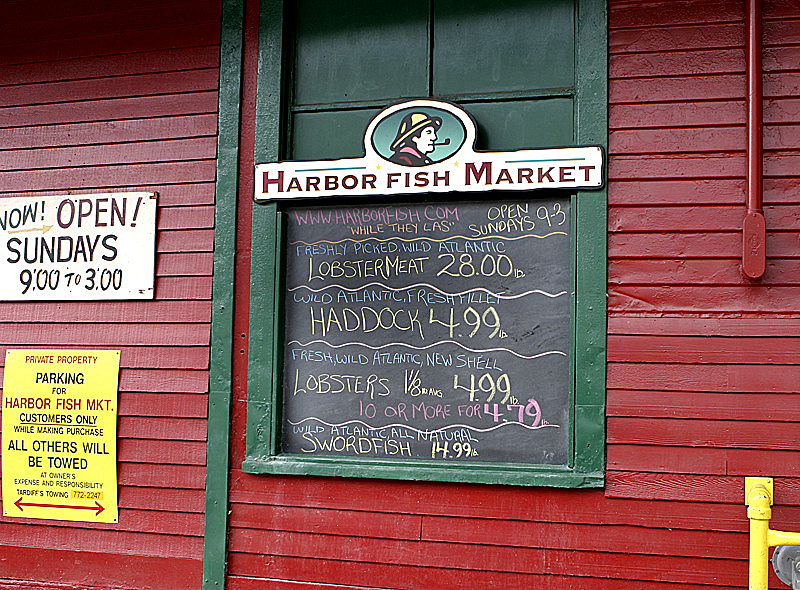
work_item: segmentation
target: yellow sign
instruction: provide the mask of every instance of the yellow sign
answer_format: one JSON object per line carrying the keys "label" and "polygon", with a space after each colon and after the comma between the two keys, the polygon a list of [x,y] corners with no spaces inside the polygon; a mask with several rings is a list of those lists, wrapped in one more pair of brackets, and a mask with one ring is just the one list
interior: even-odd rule
{"label": "yellow sign", "polygon": [[116,455],[117,396],[120,352],[105,350],[6,350],[2,401],[2,492],[3,516],[111,523],[118,521]]}

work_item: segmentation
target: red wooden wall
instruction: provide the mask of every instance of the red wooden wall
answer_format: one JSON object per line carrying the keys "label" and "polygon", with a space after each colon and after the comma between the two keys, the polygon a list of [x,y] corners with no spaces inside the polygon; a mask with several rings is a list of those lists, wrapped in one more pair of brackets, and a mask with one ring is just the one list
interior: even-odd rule
{"label": "red wooden wall", "polygon": [[[740,0],[610,1],[610,106],[608,414],[608,483],[604,490],[580,490],[247,475],[239,470],[244,454],[250,223],[255,76],[258,1],[248,1],[237,257],[228,588],[235,590],[358,587],[427,590],[463,588],[570,590],[726,590],[746,587],[747,522],[742,498],[744,475],[776,477],[773,526],[800,531],[800,207],[800,4],[795,0],[764,0],[765,171],[768,271],[762,282],[750,283],[741,278],[739,226],[744,215],[745,153],[744,1]],[[156,190],[160,193],[156,300],[151,302],[0,304],[0,354],[7,347],[105,347],[122,349],[119,435],[120,525],[102,525],[0,518],[0,588],[74,588],[197,589],[201,579],[216,126],[219,0],[143,0],[133,3],[6,0],[0,35],[0,197],[119,190]]]}
{"label": "red wooden wall", "polygon": [[54,1],[4,0],[0,26],[0,198],[28,195],[145,190],[158,192],[156,301],[76,303],[0,303],[0,363],[7,347],[121,348],[119,408],[119,525],[0,518],[0,588],[199,588],[201,578],[212,261],[220,0]]}
{"label": "red wooden wall", "polygon": [[[765,171],[768,271],[762,282],[750,283],[742,278],[740,229],[745,210],[745,9],[743,0],[610,1],[610,175],[609,192],[608,483],[605,489],[586,491],[249,475],[238,470],[244,451],[246,357],[243,343],[238,356],[233,428],[229,586],[233,590],[354,587],[429,590],[453,588],[667,590],[747,588],[747,521],[742,496],[745,475],[775,476],[776,498],[773,526],[800,530],[800,240],[800,4],[794,0],[764,0]],[[246,336],[249,218],[240,225],[238,335]],[[255,13],[251,10],[248,72],[254,70]],[[252,112],[245,112],[244,138],[252,136]],[[245,178],[243,208],[252,189]]]}

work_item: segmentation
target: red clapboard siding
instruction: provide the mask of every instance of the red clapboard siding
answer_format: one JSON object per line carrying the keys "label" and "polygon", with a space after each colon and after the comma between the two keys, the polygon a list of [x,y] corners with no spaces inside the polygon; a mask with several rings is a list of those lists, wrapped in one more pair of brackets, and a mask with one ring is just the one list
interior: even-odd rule
{"label": "red clapboard siding", "polygon": [[210,331],[209,326],[201,324],[155,324],[145,325],[138,323],[111,323],[98,326],[90,324],[20,323],[0,323],[0,338],[4,343],[18,347],[24,346],[29,347],[33,344],[51,347],[66,345],[72,347],[78,346],[89,347],[93,345],[112,346],[122,343],[129,345],[166,345],[175,346],[208,345]]}
{"label": "red clapboard siding", "polygon": [[612,416],[653,417],[690,419],[702,419],[710,415],[720,420],[787,421],[800,422],[800,394],[771,394],[760,392],[757,396],[750,393],[714,393],[690,391],[665,391],[621,390],[609,389],[607,393],[607,415]]}
{"label": "red clapboard siding", "polygon": [[[554,550],[546,553],[546,567],[537,567],[541,561],[522,554],[517,558],[530,570],[511,574],[503,571],[480,571],[452,568],[438,570],[405,565],[365,563],[359,564],[323,559],[294,558],[279,556],[271,557],[242,553],[231,553],[230,569],[242,576],[253,576],[262,571],[269,571],[271,576],[295,576],[299,579],[310,582],[325,581],[324,588],[349,587],[359,583],[359,587],[404,588],[415,590],[446,590],[450,588],[537,588],[668,588],[673,586],[668,582],[660,582],[674,577],[683,560],[675,557],[631,556],[628,578],[623,585],[612,577],[626,564],[615,554],[591,553],[581,554],[586,560],[586,568],[575,573],[574,553]],[[742,564],[729,560],[707,560],[695,560],[699,567],[684,577],[701,581],[712,578],[717,582],[735,583],[742,572]],[[648,580],[654,586],[645,586],[636,577]],[[698,588],[690,583],[680,588]],[[465,550],[475,550],[470,545]],[[292,589],[300,586],[286,585]]]}
{"label": "red clapboard siding", "polygon": [[56,5],[51,4],[46,11],[35,11],[24,7],[24,3],[19,3],[17,8],[29,27],[28,31],[9,31],[9,35],[4,39],[4,44],[23,43],[28,42],[32,39],[45,40],[64,40],[77,38],[81,40],[85,37],[99,32],[114,33],[164,28],[165,23],[175,24],[179,22],[195,23],[213,21],[217,7],[213,2],[202,1],[192,4],[193,10],[187,10],[187,4],[179,2],[164,2],[162,6],[152,2],[141,3],[137,11],[126,5],[90,3],[78,9],[64,7],[59,9]]}
{"label": "red clapboard siding", "polygon": [[211,45],[206,47],[200,47],[144,52],[131,55],[122,63],[117,56],[105,56],[92,58],[65,60],[59,61],[59,67],[55,70],[50,63],[37,63],[6,66],[0,65],[0,85],[27,84],[67,80],[96,78],[153,72],[175,71],[219,67],[219,52],[217,46]]}
{"label": "red clapboard siding", "polygon": [[[74,302],[43,302],[32,306],[24,302],[3,304],[0,308],[0,323],[11,322],[36,322],[49,321],[56,318],[64,322],[108,322],[171,323],[206,322],[210,320],[210,303],[202,301],[188,301],[178,308],[171,303],[158,301],[140,302],[112,302],[98,303]],[[0,359],[1,365],[5,359]]]}
{"label": "red clapboard siding", "polygon": [[797,336],[800,332],[800,318],[777,318],[761,317],[752,319],[744,318],[709,317],[693,317],[685,313],[683,316],[655,318],[631,316],[627,317],[610,316],[608,323],[610,334],[688,335],[731,336]]}
{"label": "red clapboard siding", "polygon": [[[703,233],[695,232],[675,234],[663,233],[618,233],[609,236],[609,259],[637,258],[644,257],[649,259],[706,258],[731,258],[741,255],[742,240],[741,233],[736,232],[714,233]],[[783,232],[767,232],[768,258],[800,258],[800,237],[797,233]]]}
{"label": "red clapboard siding", "polygon": [[[388,576],[387,586],[378,586],[371,584],[371,588],[443,589],[455,587],[487,587],[497,586],[509,590],[522,590],[533,588],[544,590],[596,590],[600,587],[604,590],[705,590],[709,587],[690,584],[673,584],[648,581],[642,582],[601,578],[528,574],[505,574],[501,572],[488,572],[448,570],[441,572],[440,579],[427,583],[424,577],[419,584],[404,577],[396,578],[390,574],[398,569],[381,567],[368,571],[378,571]],[[296,582],[272,578],[229,576],[227,589],[236,590],[261,590],[266,583],[271,590],[329,590],[349,587],[346,583],[342,585],[322,583]],[[307,560],[309,568],[313,565],[324,567],[334,575],[351,578],[350,564],[339,562],[330,562],[329,567],[325,561],[315,560]],[[405,568],[406,571],[414,572],[412,576],[420,576],[419,568]],[[733,590],[730,586],[714,586],[718,590]],[[292,562],[288,567],[292,567],[293,572],[297,566]],[[266,565],[262,569],[269,572],[270,568]],[[401,581],[402,586],[398,586],[397,578]],[[445,579],[450,581],[442,585]]]}
{"label": "red clapboard siding", "polygon": [[665,363],[655,364],[641,363],[608,363],[608,388],[631,389],[658,389],[668,391],[696,390],[714,392],[750,392],[795,393],[800,379],[800,365],[692,365]]}
{"label": "red clapboard siding", "polygon": [[54,103],[72,101],[77,99],[88,100],[134,96],[170,95],[189,91],[212,90],[217,89],[218,73],[217,68],[207,68],[194,71],[184,71],[109,77],[104,78],[42,83],[6,87],[0,98],[0,106],[9,106]]}
{"label": "red clapboard siding", "polygon": [[[610,284],[648,284],[657,283],[661,285],[714,285],[739,284],[741,280],[741,260],[737,258],[708,260],[684,258],[680,260],[642,260],[628,259],[610,262],[609,267]],[[773,259],[767,265],[763,280],[775,286],[785,285],[794,286],[800,283],[800,260],[796,259],[781,260]]]}
{"label": "red clapboard siding", "polygon": [[[214,182],[194,182],[193,183],[166,185],[148,185],[146,191],[158,192],[158,202],[161,207],[192,205],[214,205]],[[13,191],[6,194],[7,197],[58,195],[64,195],[64,190],[38,190],[29,192]],[[79,195],[89,193],[98,192],[98,189],[88,189],[84,188],[70,191],[70,195]],[[127,187],[123,186],[113,189],[123,192],[133,192],[143,189],[135,187]],[[209,234],[210,243],[213,244],[213,232]],[[188,237],[192,235],[191,231],[185,230]],[[157,241],[161,236],[160,232],[157,236]]]}
{"label": "red clapboard siding", "polygon": [[178,230],[174,231],[166,230],[159,232],[157,240],[157,252],[209,252],[213,251],[213,230],[207,229],[205,230]]}
{"label": "red clapboard siding", "polygon": [[110,120],[121,121],[132,119],[185,116],[190,115],[215,114],[218,98],[216,92],[206,91],[172,95],[169,101],[164,101],[162,97],[113,98],[88,102],[73,102],[26,106],[0,108],[0,126],[4,128],[32,126],[50,126],[55,133],[54,125],[61,127],[69,124]]}
{"label": "red clapboard siding", "polygon": [[238,503],[231,505],[230,522],[232,526],[246,528],[264,528],[277,531],[295,531],[333,535],[399,539],[419,539],[422,522],[421,516],[400,514],[301,508],[302,507],[279,507]]}
{"label": "red clapboard siding", "polygon": [[193,489],[205,489],[205,470],[203,466],[187,465],[171,466],[137,463],[119,463],[119,480],[121,485],[156,488],[166,485],[172,488]]}
{"label": "red clapboard siding", "polygon": [[[119,505],[124,508],[153,511],[188,512],[203,514],[205,506],[205,494],[203,490],[195,490],[180,488],[158,487],[142,487],[122,486],[119,493]],[[204,462],[199,464],[203,466]]]}
{"label": "red clapboard siding", "polygon": [[76,538],[79,534],[81,549],[89,551],[116,552],[122,554],[180,558],[187,556],[197,558],[202,549],[202,539],[185,536],[163,535],[148,533],[120,532],[96,529],[79,532],[80,528],[52,527],[48,525],[24,525],[8,522],[3,522],[4,541],[12,545],[19,544],[27,539],[27,543],[41,549],[69,549],[75,547]]}
{"label": "red clapboard siding", "polygon": [[[155,297],[154,301],[12,302],[0,304],[0,354],[8,348],[107,348],[121,351],[118,403],[118,464],[120,523],[102,524],[0,518],[0,574],[4,580],[37,578],[43,587],[152,588],[176,590],[201,586],[212,274],[220,16],[220,0],[143,0],[134,4],[89,0],[79,3],[9,1],[0,51],[0,198],[121,191],[154,191],[159,193]],[[36,587],[23,582],[9,584],[14,588]]]}
{"label": "red clapboard siding", "polygon": [[[29,580],[34,576],[38,579],[59,581],[54,586],[42,585],[46,589],[55,588],[72,590],[76,585],[85,587],[117,585],[119,579],[123,579],[129,588],[157,588],[161,590],[185,590],[188,581],[193,585],[199,584],[202,577],[202,565],[198,560],[172,557],[127,555],[117,554],[111,551],[92,551],[73,548],[66,550],[36,549],[38,559],[35,568],[31,567],[31,548],[27,546],[14,547],[6,544],[0,552],[0,565],[5,579]],[[39,587],[11,582],[7,588],[14,590]]]}
{"label": "red clapboard siding", "polygon": [[164,416],[195,417],[203,418],[207,416],[207,395],[192,395],[150,392],[120,392],[119,397],[119,415]]}
{"label": "red clapboard siding", "polygon": [[199,160],[213,158],[216,152],[216,139],[212,137],[203,138],[170,140],[124,144],[42,149],[33,153],[29,150],[7,150],[0,153],[0,166],[7,170],[21,170],[89,166],[116,163],[131,163],[158,162],[182,160]]}
{"label": "red clapboard siding", "polygon": [[675,336],[654,338],[646,335],[614,335],[609,337],[609,360],[624,362],[663,362],[667,358],[672,362],[701,363],[792,364],[800,355],[800,337],[796,338],[720,337],[716,336],[696,337]]}
{"label": "red clapboard siding", "polygon": [[179,114],[169,117],[157,117],[95,122],[48,125],[21,128],[11,127],[0,130],[0,135],[5,149],[19,148],[24,149],[39,147],[76,146],[95,143],[100,138],[104,144],[120,142],[150,141],[176,138],[186,138],[206,136],[213,136],[216,132],[216,116],[212,114],[183,115]]}
{"label": "red clapboard siding", "polygon": [[52,169],[0,172],[0,186],[6,187],[11,191],[22,191],[26,189],[45,187],[52,189],[68,190],[72,187],[94,187],[115,188],[139,185],[143,191],[152,184],[170,183],[209,182],[215,179],[215,164],[213,160],[197,161],[143,164],[110,165],[74,168]]}
{"label": "red clapboard siding", "polygon": [[18,64],[52,60],[54,53],[59,59],[68,59],[123,54],[130,52],[211,45],[219,42],[220,27],[218,22],[202,23],[183,25],[177,24],[163,28],[128,32],[108,33],[103,29],[91,32],[87,35],[80,38],[80,42],[66,42],[60,39],[26,43],[2,47],[0,54],[3,64]]}
{"label": "red clapboard siding", "polygon": [[[125,368],[183,369],[208,369],[207,351],[202,347],[110,347],[106,346],[96,348],[103,349],[119,350],[121,354],[121,366]],[[4,364],[6,350],[11,347],[0,346],[0,367]],[[96,317],[91,321],[97,321]],[[76,321],[87,321],[84,319]]]}
{"label": "red clapboard siding", "polygon": [[[169,534],[184,534],[188,531],[198,531],[202,529],[203,523],[201,514],[158,511],[130,510],[120,510],[120,523],[86,523],[54,520],[47,523],[51,526],[56,526],[83,529],[117,530],[135,532]],[[10,519],[6,517],[1,521],[23,524],[42,525],[41,520],[21,518]]]}
{"label": "red clapboard siding", "polygon": [[399,482],[353,483],[347,480],[272,478],[265,482],[237,471],[232,484],[231,498],[235,504],[244,504],[336,510],[347,513],[365,509],[364,496],[374,494],[369,503],[370,510],[382,513],[451,516],[463,518],[496,518],[501,512],[503,517],[515,521],[576,523],[610,525],[633,525],[666,528],[694,529],[701,522],[704,530],[747,531],[747,523],[742,521],[740,506],[696,504],[690,502],[653,504],[645,501],[625,501],[605,499],[601,490],[567,490],[549,489],[545,495],[534,489],[522,489],[510,487],[466,486],[459,488],[459,495],[448,494],[449,488],[443,484]]}
{"label": "red clapboard siding", "polygon": [[[457,544],[376,540],[357,538],[337,538],[335,545],[323,536],[287,533],[276,534],[242,530],[236,539],[231,539],[231,550],[235,552],[263,553],[267,551],[281,555],[311,558],[321,554],[330,559],[344,560],[356,553],[364,562],[423,567],[489,571],[521,574],[540,573],[555,575],[574,575],[575,551],[461,543]],[[729,578],[731,582],[746,572],[746,560],[726,562],[728,574],[724,574],[719,558],[719,545],[706,547],[703,543],[698,548],[699,553],[713,553],[713,558],[705,562],[709,569],[703,571],[658,567],[668,562],[678,567],[682,560],[659,556],[652,560],[657,563],[647,567],[648,558],[632,554],[619,557],[610,552],[580,552],[595,575],[611,577],[625,564],[639,563],[643,567],[627,569],[626,579],[641,578],[660,581],[686,582],[699,582],[721,575]],[[629,535],[628,545],[637,544],[646,556],[648,549],[663,550],[652,545],[652,538],[659,538],[646,532],[622,529],[620,533]],[[710,537],[733,544],[729,548],[731,553],[746,552],[747,535],[713,533]],[[701,532],[690,535],[684,533],[663,535],[661,542],[665,547],[679,549],[679,544],[685,540],[701,542]],[[704,560],[696,558],[692,561],[699,566]],[[682,552],[691,554],[691,547],[687,547]],[[503,521],[496,521],[498,525],[502,528]]]}
{"label": "red clapboard siding", "polygon": [[[800,256],[800,191],[799,78],[800,6],[783,0],[765,1],[765,189],[768,273],[758,284],[741,278],[741,223],[745,210],[745,16],[743,3],[730,0],[610,1],[610,101],[608,419],[607,486],[602,490],[568,490],[249,475],[238,470],[244,444],[249,216],[239,223],[242,271],[237,276],[237,338],[234,383],[230,540],[228,588],[237,590],[359,587],[425,590],[449,588],[652,589],[746,588],[747,578],[747,522],[743,502],[745,475],[776,476],[775,526],[800,529],[799,392],[800,293],[796,261]],[[250,178],[242,179],[240,193],[251,194]],[[241,170],[250,170],[253,163],[244,156]],[[243,129],[252,123],[244,112]]]}

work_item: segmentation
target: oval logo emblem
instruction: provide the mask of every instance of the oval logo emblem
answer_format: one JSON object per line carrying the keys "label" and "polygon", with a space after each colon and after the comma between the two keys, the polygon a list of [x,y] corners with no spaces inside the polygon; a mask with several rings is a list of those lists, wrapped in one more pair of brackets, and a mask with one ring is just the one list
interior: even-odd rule
{"label": "oval logo emblem", "polygon": [[462,146],[466,139],[466,130],[461,120],[452,113],[446,110],[426,105],[415,105],[392,112],[375,125],[371,140],[374,151],[382,158],[397,165],[412,167],[425,166],[443,161],[455,154]]}

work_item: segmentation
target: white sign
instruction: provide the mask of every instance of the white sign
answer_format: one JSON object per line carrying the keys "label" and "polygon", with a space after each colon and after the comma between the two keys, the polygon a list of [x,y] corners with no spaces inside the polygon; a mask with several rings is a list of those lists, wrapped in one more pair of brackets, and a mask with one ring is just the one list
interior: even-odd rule
{"label": "white sign", "polygon": [[259,203],[286,199],[331,196],[353,196],[503,190],[527,190],[548,188],[597,189],[603,186],[604,151],[599,146],[532,149],[503,152],[475,152],[475,123],[466,111],[451,103],[431,100],[413,100],[390,106],[382,111],[369,123],[364,136],[365,157],[319,161],[292,161],[260,164],[255,167],[255,201]]}
{"label": "white sign", "polygon": [[2,239],[0,300],[11,301],[152,299],[154,295],[156,193],[130,192],[126,193],[84,194],[0,199],[0,235]]}

